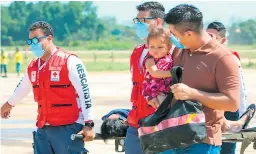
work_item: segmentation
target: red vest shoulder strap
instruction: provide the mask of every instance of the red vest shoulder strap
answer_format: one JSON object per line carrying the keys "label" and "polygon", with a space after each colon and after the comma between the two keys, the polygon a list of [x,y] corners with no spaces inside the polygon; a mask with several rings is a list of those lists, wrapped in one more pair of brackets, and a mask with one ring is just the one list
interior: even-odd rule
{"label": "red vest shoulder strap", "polygon": [[140,44],[142,45],[138,45],[135,47],[131,56],[131,60],[135,59],[132,57],[136,56],[136,57],[141,55],[141,54],[143,51],[145,47],[145,44]]}
{"label": "red vest shoulder strap", "polygon": [[30,69],[28,68],[38,67],[38,58],[36,58],[32,60],[29,64],[27,68]]}
{"label": "red vest shoulder strap", "polygon": [[138,61],[139,58],[143,51],[145,47],[145,44],[140,44],[142,45],[137,45],[134,49],[131,55],[130,60],[130,68],[131,70],[132,66],[137,65]]}
{"label": "red vest shoulder strap", "polygon": [[77,56],[77,55],[66,51],[60,48],[57,48],[58,50],[54,57],[60,60],[57,61],[62,61],[66,63],[66,62],[71,55],[78,57]]}
{"label": "red vest shoulder strap", "polygon": [[140,44],[136,46],[135,49],[136,50],[143,50],[144,49],[146,45],[144,44]]}
{"label": "red vest shoulder strap", "polygon": [[233,51],[233,53],[240,61],[240,55],[237,53],[239,52]]}

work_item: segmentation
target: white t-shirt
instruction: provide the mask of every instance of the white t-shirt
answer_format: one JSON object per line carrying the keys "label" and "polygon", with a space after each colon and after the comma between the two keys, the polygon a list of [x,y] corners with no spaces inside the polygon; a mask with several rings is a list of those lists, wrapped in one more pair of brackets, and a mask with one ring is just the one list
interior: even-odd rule
{"label": "white t-shirt", "polygon": [[[80,112],[78,120],[76,122],[84,125],[84,121],[92,120],[93,118],[91,103],[90,91],[88,87],[88,79],[87,72],[83,63],[78,57],[74,56],[71,55],[68,59],[67,61],[67,65],[69,73],[69,78],[77,93],[79,97],[77,100],[78,108],[82,108],[81,109],[82,112]],[[29,78],[27,71],[26,71],[23,78],[21,80],[12,96],[9,98],[8,103],[13,106],[14,106],[19,102],[25,97],[29,94],[28,93],[32,90],[32,85]],[[83,73],[86,75],[81,75],[79,74]],[[81,67],[76,67],[79,66]],[[85,97],[86,94],[86,99]]]}
{"label": "white t-shirt", "polygon": [[239,70],[240,86],[240,103],[239,112],[239,116],[240,116],[245,112],[247,108],[247,104],[246,101],[247,99],[245,86],[242,67],[241,68],[241,64],[238,58],[234,55],[237,62],[239,66]]}
{"label": "white t-shirt", "polygon": [[143,62],[148,53],[148,49],[144,48],[139,60],[140,68],[141,70],[143,67]]}

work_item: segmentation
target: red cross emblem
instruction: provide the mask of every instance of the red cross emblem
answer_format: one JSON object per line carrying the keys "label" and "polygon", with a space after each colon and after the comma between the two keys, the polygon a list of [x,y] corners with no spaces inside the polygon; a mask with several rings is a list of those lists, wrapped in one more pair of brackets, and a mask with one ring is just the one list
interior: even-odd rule
{"label": "red cross emblem", "polygon": [[57,75],[56,71],[55,73],[54,71],[53,76],[56,77]]}
{"label": "red cross emblem", "polygon": [[51,81],[55,81],[56,82],[60,80],[59,73],[59,71],[52,71],[51,74]]}

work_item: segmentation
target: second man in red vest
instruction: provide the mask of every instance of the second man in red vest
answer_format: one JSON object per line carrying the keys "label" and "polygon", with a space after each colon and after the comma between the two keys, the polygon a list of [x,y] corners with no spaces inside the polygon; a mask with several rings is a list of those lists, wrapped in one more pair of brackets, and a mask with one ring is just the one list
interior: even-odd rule
{"label": "second man in red vest", "polygon": [[[125,143],[125,154],[144,154],[140,146],[140,141],[138,137],[138,132],[137,128],[140,127],[138,123],[140,119],[145,117],[155,112],[155,109],[151,106],[147,102],[142,94],[142,84],[144,80],[143,62],[146,57],[148,53],[148,49],[146,44],[142,44],[135,47],[131,55],[130,60],[130,68],[132,75],[132,83],[133,85],[131,97],[132,109],[128,116],[128,121],[129,127],[127,131]],[[146,2],[136,7],[138,12],[137,17],[133,19],[136,26],[136,33],[139,38],[146,41],[148,35],[150,30],[157,27],[163,27],[164,22],[163,20],[165,13],[165,9],[161,3],[155,2]]]}

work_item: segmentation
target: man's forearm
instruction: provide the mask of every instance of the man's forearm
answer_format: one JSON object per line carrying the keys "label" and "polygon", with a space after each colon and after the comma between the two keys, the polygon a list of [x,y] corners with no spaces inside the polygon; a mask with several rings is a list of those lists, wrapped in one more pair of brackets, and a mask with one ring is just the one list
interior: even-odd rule
{"label": "man's forearm", "polygon": [[74,87],[79,97],[82,113],[84,117],[84,122],[93,120],[92,111],[92,105],[89,87],[88,83],[88,79],[87,74],[85,67],[80,59],[74,56],[70,56],[67,63],[68,65],[69,75],[69,79],[72,84]]}
{"label": "man's forearm", "polygon": [[230,98],[225,95],[221,93],[212,93],[204,92],[199,90],[193,89],[193,100],[195,100],[199,102],[203,105],[210,108],[217,110],[221,110],[234,112],[238,110],[239,106],[239,99]]}

